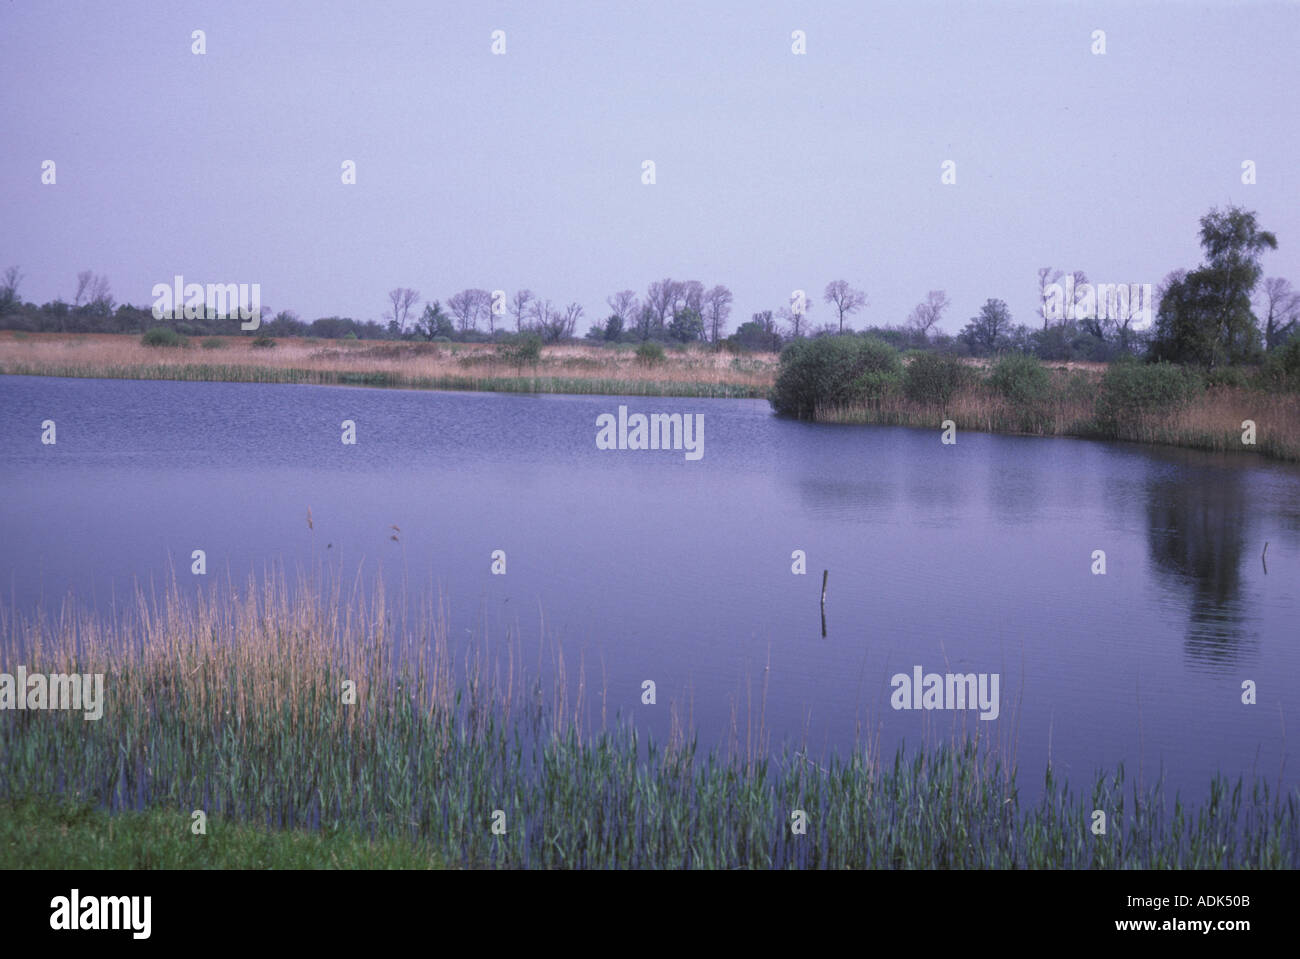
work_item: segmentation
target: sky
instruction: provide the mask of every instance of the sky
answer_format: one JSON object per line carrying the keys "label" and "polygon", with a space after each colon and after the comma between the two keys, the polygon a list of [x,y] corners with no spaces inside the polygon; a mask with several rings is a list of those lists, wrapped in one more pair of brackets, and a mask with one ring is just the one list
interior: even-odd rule
{"label": "sky", "polygon": [[[1263,267],[1300,285],[1300,82],[1300,5],[1159,3],[590,2],[365,3],[319,2],[54,3],[2,0],[0,17],[0,267],[20,266],[24,301],[71,300],[80,269],[108,275],[116,300],[150,306],[155,283],[260,283],[262,304],[301,315],[382,319],[390,288],[415,287],[425,302],[467,288],[530,289],[559,305],[576,300],[586,308],[578,332],[607,315],[606,296],[668,277],[726,284],[736,296],[728,329],[806,289],[815,325],[835,319],[821,292],[835,278],[865,290],[869,301],[850,326],[900,324],[930,289],[945,289],[952,303],[941,328],[956,333],[990,296],[1007,301],[1016,322],[1036,325],[1038,267],[1085,271],[1094,282],[1157,283],[1171,270],[1200,264],[1199,219],[1214,206],[1245,205],[1280,240]],[[206,53],[192,53],[192,31],[204,30]],[[55,160],[55,184],[42,184],[44,161]],[[505,54],[492,53],[494,30],[505,31]],[[356,183],[343,184],[342,163],[356,163]],[[1255,163],[1255,184],[1242,183],[1244,160]],[[792,52],[794,30],[806,36],[806,54]],[[955,184],[941,183],[944,162],[955,163]],[[654,161],[654,184],[643,183],[643,161]],[[1105,54],[1094,54],[1094,30],[1104,31]]]}

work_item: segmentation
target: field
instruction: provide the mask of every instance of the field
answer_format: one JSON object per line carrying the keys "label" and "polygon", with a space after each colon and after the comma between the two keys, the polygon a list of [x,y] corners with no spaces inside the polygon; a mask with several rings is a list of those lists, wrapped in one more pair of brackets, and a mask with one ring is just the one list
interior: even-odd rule
{"label": "field", "polygon": [[139,336],[107,334],[32,334],[0,332],[0,373],[48,376],[352,385],[400,388],[623,395],[675,395],[701,397],[762,398],[775,377],[776,354],[735,355],[698,348],[666,350],[661,362],[638,360],[633,348],[575,344],[544,347],[539,363],[519,366],[499,355],[493,344],[455,344],[279,338],[272,347],[257,347],[249,337],[192,338],[185,347],[151,347],[142,345]]}

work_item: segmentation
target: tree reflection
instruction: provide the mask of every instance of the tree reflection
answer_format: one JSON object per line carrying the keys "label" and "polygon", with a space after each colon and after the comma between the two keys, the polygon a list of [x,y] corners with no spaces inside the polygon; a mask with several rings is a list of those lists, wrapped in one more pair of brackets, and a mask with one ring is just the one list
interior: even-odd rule
{"label": "tree reflection", "polygon": [[1179,594],[1189,593],[1189,620],[1186,641],[1186,653],[1195,662],[1218,671],[1238,663],[1247,645],[1254,645],[1256,637],[1245,632],[1242,572],[1249,522],[1242,472],[1233,468],[1197,470],[1185,466],[1173,474],[1165,473],[1153,479],[1147,486],[1148,543],[1151,560],[1167,592]]}

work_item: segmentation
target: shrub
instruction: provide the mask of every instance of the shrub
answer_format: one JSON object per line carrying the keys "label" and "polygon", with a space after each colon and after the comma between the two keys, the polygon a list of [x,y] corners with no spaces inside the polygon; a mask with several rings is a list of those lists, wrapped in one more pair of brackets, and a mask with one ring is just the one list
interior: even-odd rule
{"label": "shrub", "polygon": [[948,405],[958,390],[970,380],[971,373],[968,367],[955,357],[931,352],[916,352],[905,370],[903,377],[903,389],[908,399],[918,403],[943,407]]}
{"label": "shrub", "polygon": [[637,362],[649,366],[653,366],[663,361],[665,357],[665,352],[663,347],[659,342],[647,340],[637,346],[635,352]]}
{"label": "shrub", "polygon": [[820,406],[840,406],[880,399],[901,384],[900,363],[897,351],[878,339],[847,335],[794,340],[783,349],[780,358],[780,370],[769,401],[778,414],[807,418],[812,416]]}
{"label": "shrub", "polygon": [[1008,354],[997,361],[988,377],[988,384],[996,393],[1016,406],[1031,409],[1039,407],[1051,393],[1051,378],[1049,372],[1037,358],[1022,354]]}
{"label": "shrub", "polygon": [[225,341],[219,337],[212,336],[204,339],[201,344],[203,349],[215,349],[224,348],[226,345]]}
{"label": "shrub", "polygon": [[1135,425],[1148,415],[1176,410],[1187,403],[1204,389],[1204,381],[1197,371],[1171,363],[1143,364],[1131,359],[1122,359],[1111,364],[1099,383],[1096,416],[1098,425],[1109,431]]}
{"label": "shrub", "polygon": [[257,348],[273,348],[276,344],[273,338],[266,336],[258,336],[252,340],[252,347]]}
{"label": "shrub", "polygon": [[1293,335],[1285,345],[1269,352],[1266,356],[1260,373],[1263,383],[1268,387],[1300,391],[1300,335]]}
{"label": "shrub", "polygon": [[1248,386],[1249,378],[1245,370],[1236,366],[1218,367],[1206,374],[1205,382],[1207,387],[1220,387],[1239,388]]}
{"label": "shrub", "polygon": [[534,333],[512,334],[495,346],[497,356],[516,366],[521,372],[525,364],[537,365],[541,357],[542,341],[541,337]]}
{"label": "shrub", "polygon": [[141,338],[142,345],[152,347],[180,347],[185,346],[187,342],[185,338],[169,327],[155,327],[145,332]]}

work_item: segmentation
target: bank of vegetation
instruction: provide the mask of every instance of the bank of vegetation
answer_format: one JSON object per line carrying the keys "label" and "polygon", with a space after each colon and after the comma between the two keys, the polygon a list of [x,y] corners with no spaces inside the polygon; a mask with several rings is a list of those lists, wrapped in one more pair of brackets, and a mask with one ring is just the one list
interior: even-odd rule
{"label": "bank of vegetation", "polygon": [[[456,649],[439,615],[409,622],[376,592],[367,601],[302,582],[293,592],[271,578],[237,595],[181,596],[176,588],[129,619],[107,623],[90,616],[7,626],[0,667],[7,671],[105,673],[103,718],[88,722],[76,711],[10,711],[0,725],[0,806],[24,836],[0,843],[0,868],[34,865],[32,837],[93,836],[93,844],[73,850],[71,837],[44,847],[43,866],[350,865],[371,849],[381,863],[408,866],[643,868],[1294,868],[1300,864],[1300,794],[1279,792],[1264,778],[1232,784],[1216,777],[1199,796],[1166,797],[1157,785],[1140,786],[1116,768],[1073,788],[1048,768],[1039,799],[1023,800],[1013,758],[1003,746],[964,737],[888,757],[866,748],[826,756],[788,745],[769,751],[760,723],[747,722],[730,746],[704,748],[679,726],[666,742],[650,742],[618,717],[617,694],[590,698],[575,663],[566,678],[562,649],[550,654],[552,680],[528,678],[511,644]],[[1108,813],[1105,835],[1091,832],[1096,808]],[[195,809],[206,814],[208,835],[194,835]]]}

